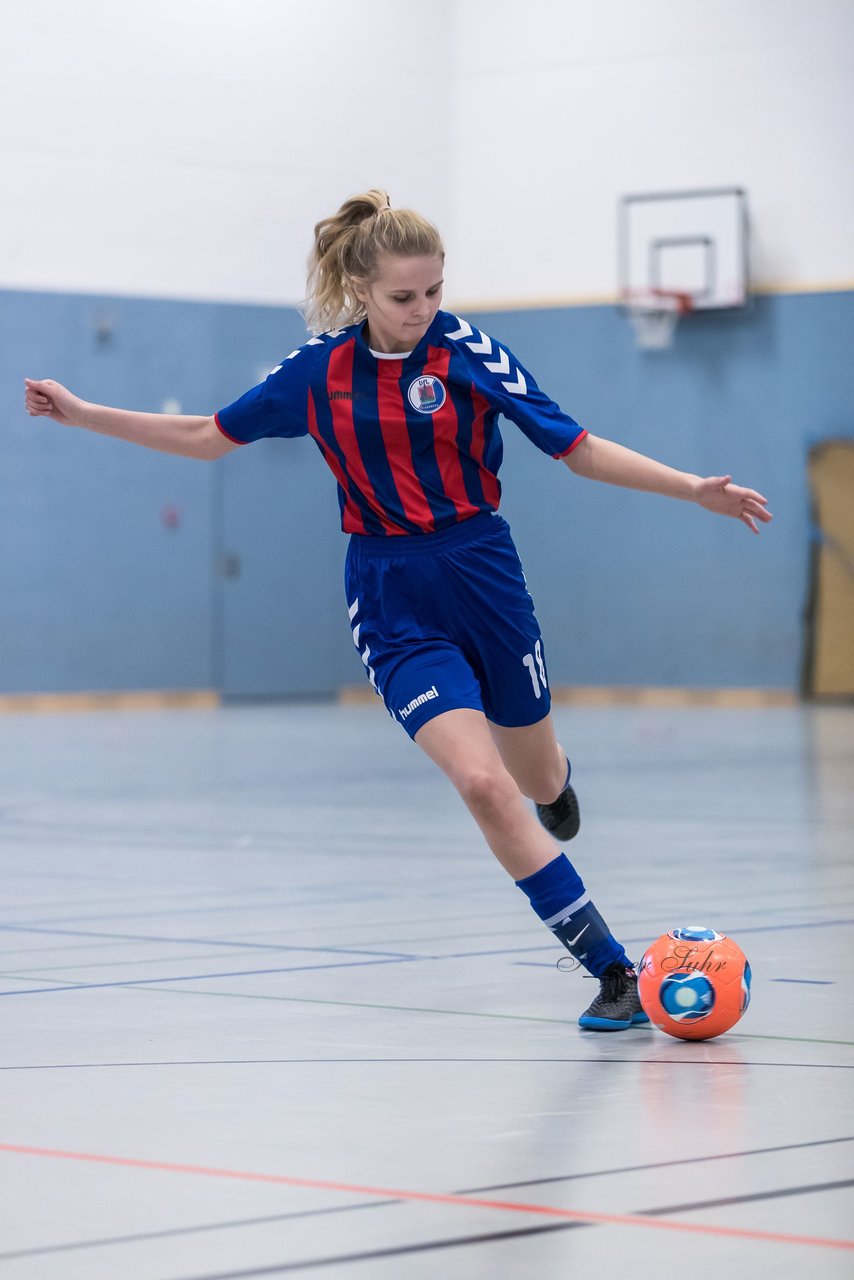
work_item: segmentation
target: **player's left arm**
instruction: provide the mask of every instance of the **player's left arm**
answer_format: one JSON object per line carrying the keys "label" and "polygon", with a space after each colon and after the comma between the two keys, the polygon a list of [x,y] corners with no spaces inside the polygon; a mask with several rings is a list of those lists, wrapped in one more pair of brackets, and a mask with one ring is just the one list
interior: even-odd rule
{"label": "player's left arm", "polygon": [[709,511],[739,519],[756,534],[760,531],[756,522],[769,523],[773,517],[767,509],[767,499],[756,491],[733,484],[731,475],[703,477],[677,470],[609,440],[588,433],[563,460],[575,474],[607,483],[695,502]]}

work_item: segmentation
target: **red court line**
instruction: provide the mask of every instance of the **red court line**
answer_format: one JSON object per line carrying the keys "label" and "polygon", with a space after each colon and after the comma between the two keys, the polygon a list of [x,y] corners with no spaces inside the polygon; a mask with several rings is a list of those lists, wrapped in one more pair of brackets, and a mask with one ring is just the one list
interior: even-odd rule
{"label": "red court line", "polygon": [[462,1195],[394,1189],[249,1171],[233,1170],[91,1153],[74,1152],[0,1143],[1,1152],[149,1170],[339,1192],[397,1200],[493,1209],[569,1220],[674,1231],[787,1244],[794,1244],[854,1251],[854,1241],[682,1222],[666,1219],[564,1209],[546,1205],[478,1198]]}

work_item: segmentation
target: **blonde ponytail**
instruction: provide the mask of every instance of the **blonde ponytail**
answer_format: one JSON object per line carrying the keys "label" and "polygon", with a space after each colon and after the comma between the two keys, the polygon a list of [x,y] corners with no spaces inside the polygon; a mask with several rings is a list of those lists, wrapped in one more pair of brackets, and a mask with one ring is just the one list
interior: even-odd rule
{"label": "blonde ponytail", "polygon": [[317,223],[314,230],[314,246],[310,257],[304,313],[310,330],[319,332],[360,321],[365,315],[364,306],[352,291],[352,281],[369,282],[376,278],[381,253],[402,256],[444,256],[441,238],[433,225],[414,211],[392,209],[386,192],[377,188],[346,200],[336,214]]}

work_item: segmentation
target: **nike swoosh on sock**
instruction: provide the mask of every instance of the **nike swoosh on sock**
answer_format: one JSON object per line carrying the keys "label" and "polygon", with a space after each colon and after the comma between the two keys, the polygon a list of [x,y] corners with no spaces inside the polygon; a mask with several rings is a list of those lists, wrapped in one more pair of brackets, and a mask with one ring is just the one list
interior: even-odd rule
{"label": "nike swoosh on sock", "polygon": [[564,944],[565,946],[570,947],[576,945],[583,934],[589,926],[588,922],[582,929],[575,938],[567,939]]}

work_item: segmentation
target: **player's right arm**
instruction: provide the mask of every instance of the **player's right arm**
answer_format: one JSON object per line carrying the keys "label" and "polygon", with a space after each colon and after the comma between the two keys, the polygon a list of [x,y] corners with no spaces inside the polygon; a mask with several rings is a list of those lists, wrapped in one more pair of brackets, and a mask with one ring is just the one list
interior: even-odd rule
{"label": "player's right arm", "polygon": [[238,448],[239,444],[230,440],[219,430],[214,417],[139,412],[114,408],[84,401],[54,380],[25,379],[27,412],[32,416],[46,416],[64,425],[80,427],[159,451],[191,458],[214,460]]}

